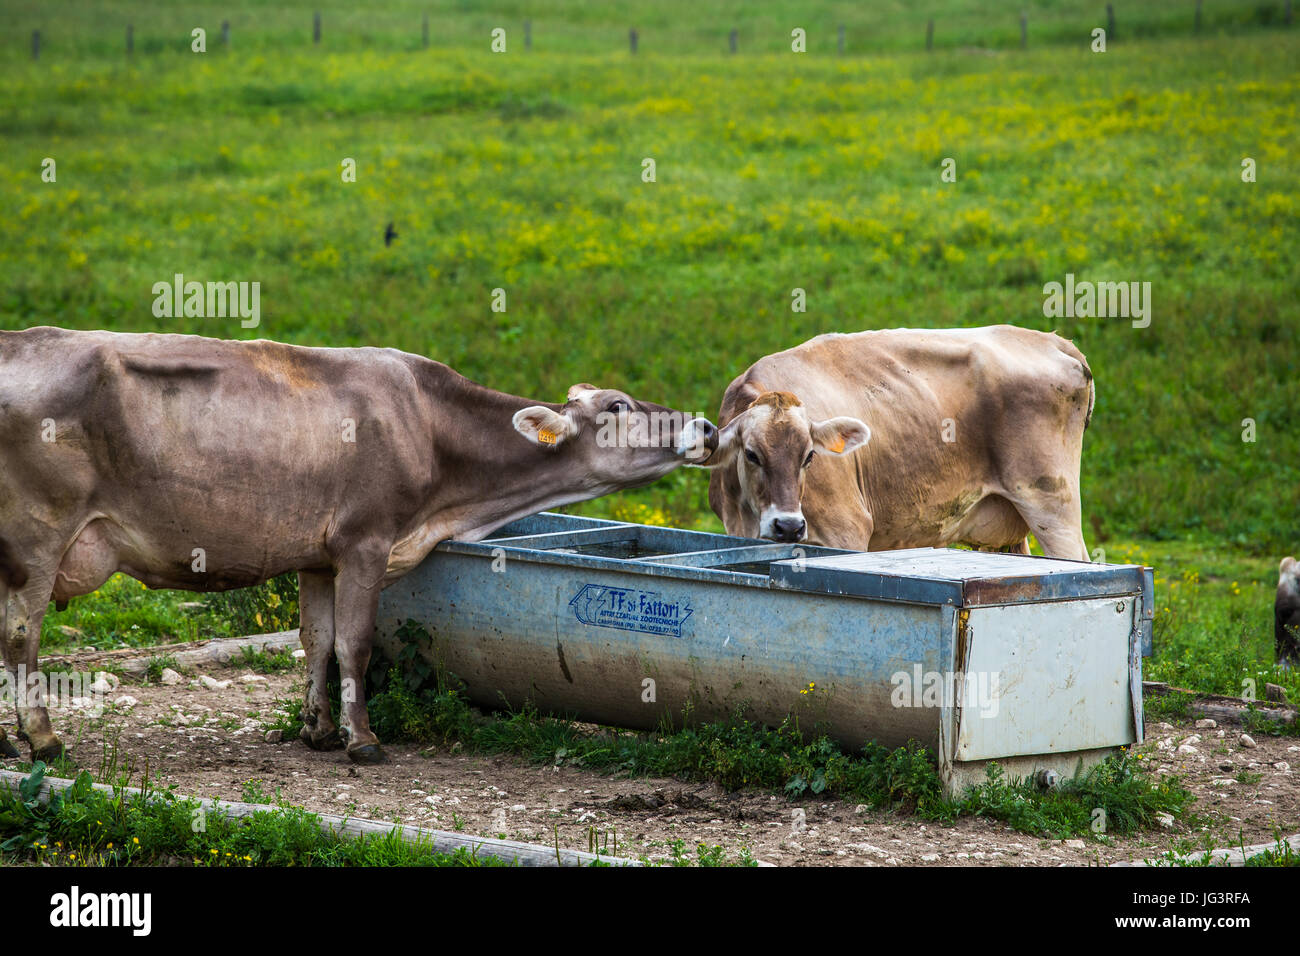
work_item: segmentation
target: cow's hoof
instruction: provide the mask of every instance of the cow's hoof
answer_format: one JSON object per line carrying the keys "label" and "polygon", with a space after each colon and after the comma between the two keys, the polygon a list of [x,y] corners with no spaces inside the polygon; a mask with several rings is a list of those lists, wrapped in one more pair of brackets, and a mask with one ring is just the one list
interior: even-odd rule
{"label": "cow's hoof", "polygon": [[9,741],[6,737],[0,737],[0,757],[9,758],[15,758],[20,757],[20,753]]}
{"label": "cow's hoof", "polygon": [[343,746],[343,742],[337,730],[333,730],[326,734],[319,736],[314,735],[306,726],[300,731],[300,737],[310,749],[321,751],[338,750]]}
{"label": "cow's hoof", "polygon": [[56,762],[65,756],[66,752],[64,746],[61,742],[57,740],[54,742],[33,750],[32,755],[33,762],[43,762],[48,765]]}
{"label": "cow's hoof", "polygon": [[379,764],[387,761],[387,757],[380,746],[375,744],[348,749],[347,754],[352,762],[359,764]]}

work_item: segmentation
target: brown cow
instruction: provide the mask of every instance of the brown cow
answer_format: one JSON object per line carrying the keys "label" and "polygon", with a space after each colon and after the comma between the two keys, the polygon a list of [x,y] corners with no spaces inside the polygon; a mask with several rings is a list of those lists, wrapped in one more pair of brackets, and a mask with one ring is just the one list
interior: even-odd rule
{"label": "brown cow", "polygon": [[[0,640],[10,675],[36,675],[39,638],[47,604],[92,592],[119,570],[153,587],[213,591],[254,585],[291,570],[299,573],[302,640],[309,667],[303,737],[314,748],[345,746],[358,763],[383,759],[369,724],[363,691],[380,590],[408,572],[444,538],[474,540],[523,515],[654,481],[683,463],[703,461],[717,444],[711,423],[588,385],[574,386],[564,405],[533,402],[480,387],[438,362],[393,350],[304,348],[266,341],[227,341],[188,336],[33,329],[0,335]],[[40,690],[18,696],[19,727],[37,760],[61,754]],[[344,692],[340,729],[335,727],[324,691],[331,651],[337,656]],[[646,432],[602,425],[653,415],[658,440],[612,442],[607,435]]]}
{"label": "brown cow", "polygon": [[1082,438],[1095,402],[1092,375],[1080,350],[1057,335],[1004,326],[950,330],[900,329],[820,336],[792,349],[762,358],[730,384],[721,403],[719,448],[711,459],[710,504],[732,534],[863,550],[879,550],[967,543],[978,547],[1028,549],[1027,534],[1032,530],[1048,555],[1088,561],[1081,523],[1079,481]]}

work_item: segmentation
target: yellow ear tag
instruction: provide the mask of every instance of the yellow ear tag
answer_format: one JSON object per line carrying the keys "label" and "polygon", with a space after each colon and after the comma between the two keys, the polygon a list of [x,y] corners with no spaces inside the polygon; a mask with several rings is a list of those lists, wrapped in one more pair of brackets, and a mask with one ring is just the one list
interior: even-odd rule
{"label": "yellow ear tag", "polygon": [[845,447],[846,443],[844,438],[841,436],[837,438],[835,445],[827,445],[829,451],[836,454],[842,453]]}
{"label": "yellow ear tag", "polygon": [[538,441],[543,444],[550,445],[555,445],[558,437],[556,433],[546,428],[540,428],[538,434]]}

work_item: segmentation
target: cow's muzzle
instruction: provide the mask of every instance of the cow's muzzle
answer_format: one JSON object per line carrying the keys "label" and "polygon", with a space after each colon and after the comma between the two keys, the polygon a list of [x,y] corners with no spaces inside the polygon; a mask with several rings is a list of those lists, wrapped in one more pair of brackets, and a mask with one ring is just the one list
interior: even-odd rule
{"label": "cow's muzzle", "polygon": [[709,459],[718,446],[718,430],[711,422],[703,418],[693,418],[684,425],[678,439],[676,452],[693,464],[699,464]]}
{"label": "cow's muzzle", "polygon": [[792,543],[804,540],[807,533],[807,523],[800,513],[780,513],[768,517],[760,523],[760,537],[784,543]]}

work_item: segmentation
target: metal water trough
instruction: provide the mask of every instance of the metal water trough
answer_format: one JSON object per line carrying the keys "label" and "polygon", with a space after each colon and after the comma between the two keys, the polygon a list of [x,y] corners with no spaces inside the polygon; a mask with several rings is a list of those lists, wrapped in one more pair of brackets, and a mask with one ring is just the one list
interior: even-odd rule
{"label": "metal water trough", "polygon": [[465,682],[470,699],[484,706],[535,704],[540,710],[598,723],[644,729],[681,725],[685,710],[698,720],[721,720],[742,707],[747,718],[775,725],[792,713],[807,731],[820,724],[850,749],[872,740],[893,748],[914,739],[932,748],[950,793],[983,779],[986,764],[994,759],[1013,777],[1050,769],[1067,777],[1142,737],[1141,655],[1149,652],[1153,575],[1149,568],[948,549],[854,552],[546,513],[509,524],[481,543],[444,542],[420,566],[382,594],[378,641],[391,657],[402,649],[396,630],[412,618],[434,637],[429,657]]}

